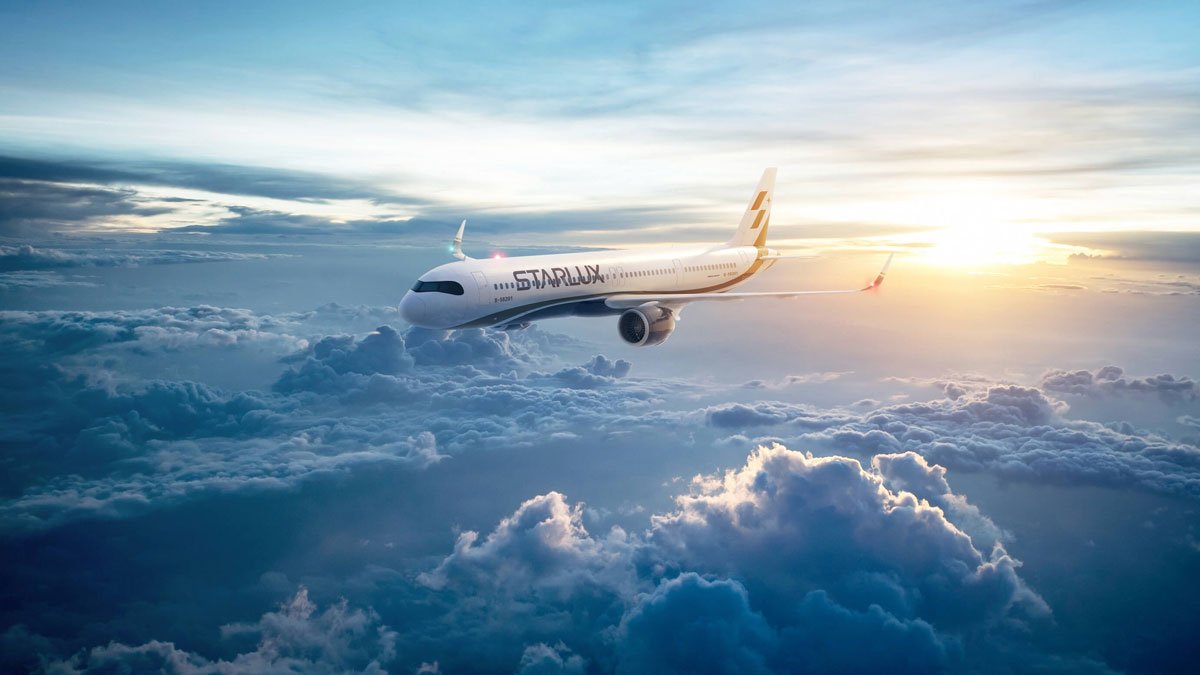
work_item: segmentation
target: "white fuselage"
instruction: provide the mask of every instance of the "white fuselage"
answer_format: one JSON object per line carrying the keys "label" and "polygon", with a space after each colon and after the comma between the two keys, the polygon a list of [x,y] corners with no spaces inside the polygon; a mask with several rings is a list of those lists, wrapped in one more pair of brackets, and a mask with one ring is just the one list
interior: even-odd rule
{"label": "white fuselage", "polygon": [[672,294],[724,292],[746,281],[774,263],[762,257],[775,252],[756,246],[662,247],[621,251],[600,251],[501,258],[460,260],[437,267],[422,275],[415,286],[400,301],[401,316],[412,325],[441,329],[517,325],[552,316],[610,315],[620,312],[604,305],[605,298],[615,295],[628,296],[642,293],[658,297]]}

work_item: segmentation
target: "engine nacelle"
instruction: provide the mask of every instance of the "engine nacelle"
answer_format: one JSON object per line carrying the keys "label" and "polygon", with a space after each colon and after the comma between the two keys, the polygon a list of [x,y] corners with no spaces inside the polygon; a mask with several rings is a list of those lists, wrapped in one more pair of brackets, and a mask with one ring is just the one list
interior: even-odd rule
{"label": "engine nacelle", "polygon": [[651,346],[660,344],[668,338],[675,328],[675,318],[673,313],[666,308],[655,306],[644,306],[627,310],[620,315],[618,322],[618,331],[621,338],[627,343],[633,346]]}

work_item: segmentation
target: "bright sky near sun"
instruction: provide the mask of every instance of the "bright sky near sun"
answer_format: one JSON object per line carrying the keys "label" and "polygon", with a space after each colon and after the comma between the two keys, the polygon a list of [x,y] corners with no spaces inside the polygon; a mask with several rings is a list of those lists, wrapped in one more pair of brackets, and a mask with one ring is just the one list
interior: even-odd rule
{"label": "bright sky near sun", "polygon": [[[404,201],[416,197],[447,222],[507,217],[495,239],[514,243],[613,244],[702,239],[732,222],[763,166],[780,166],[775,232],[780,241],[836,236],[872,237],[871,246],[918,245],[926,263],[960,265],[1058,260],[1078,249],[1052,246],[1039,234],[1070,231],[1200,230],[1200,47],[1195,35],[1200,6],[1194,3],[971,3],[946,11],[944,4],[806,3],[698,6],[693,3],[538,3],[473,6],[355,2],[333,12],[319,3],[207,3],[203,6],[45,3],[0,6],[0,153],[32,159],[86,161],[109,167],[173,162],[300,171],[370,186],[375,196],[274,198],[117,181],[158,213],[91,218],[79,229],[144,231],[219,224],[246,210],[339,225],[434,214]],[[522,217],[572,212],[571,222],[524,230]]]}

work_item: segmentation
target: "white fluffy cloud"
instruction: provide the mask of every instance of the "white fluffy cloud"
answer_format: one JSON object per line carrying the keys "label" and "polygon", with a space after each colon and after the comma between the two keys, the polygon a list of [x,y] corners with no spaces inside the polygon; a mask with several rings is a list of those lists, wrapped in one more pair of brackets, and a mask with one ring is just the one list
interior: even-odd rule
{"label": "white fluffy cloud", "polygon": [[[655,515],[645,535],[630,535],[616,528],[604,536],[593,536],[583,525],[582,509],[556,492],[529,499],[484,538],[473,532],[461,533],[453,552],[419,579],[447,609],[426,631],[470,648],[438,657],[442,664],[502,661],[517,655],[496,645],[559,641],[599,667],[620,672],[845,672],[888,668],[905,672],[992,667],[984,661],[1004,653],[1012,666],[1037,651],[1027,644],[1009,652],[1022,633],[1047,627],[1050,609],[1018,575],[1019,563],[1006,553],[993,524],[948,487],[943,470],[912,454],[881,456],[868,468],[847,457],[815,457],[776,446],[756,449],[743,466],[720,475],[699,476],[672,512]],[[903,484],[934,499],[937,503],[899,487]],[[978,545],[968,530],[982,531]]]}

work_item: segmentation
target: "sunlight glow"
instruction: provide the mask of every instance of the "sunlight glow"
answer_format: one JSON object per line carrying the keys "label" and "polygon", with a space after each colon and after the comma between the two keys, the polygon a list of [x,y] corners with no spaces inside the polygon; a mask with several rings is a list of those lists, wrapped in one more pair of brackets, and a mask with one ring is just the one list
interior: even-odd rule
{"label": "sunlight glow", "polygon": [[[1065,264],[1070,254],[1090,252],[1082,247],[1055,244],[1038,233],[1045,230],[1045,221],[1054,221],[1059,215],[1052,204],[1017,194],[1007,194],[978,184],[964,183],[949,183],[937,194],[895,205],[893,218],[899,222],[930,226],[934,229],[905,237],[907,244],[919,249],[915,259],[926,264],[950,267],[985,267],[993,265],[1021,265],[1041,262]],[[1042,220],[1042,227],[1030,224]]]}
{"label": "sunlight glow", "polygon": [[928,263],[944,266],[967,267],[978,267],[994,264],[1027,264],[1039,261],[1042,257],[1042,247],[1050,242],[1013,227],[971,227],[966,226],[935,230],[929,240],[931,246],[919,254],[918,258]]}

